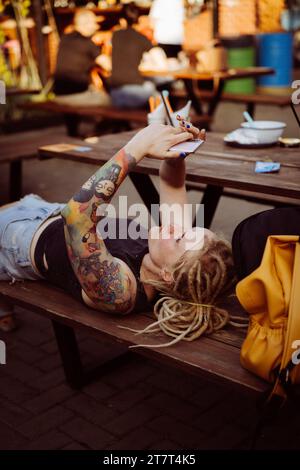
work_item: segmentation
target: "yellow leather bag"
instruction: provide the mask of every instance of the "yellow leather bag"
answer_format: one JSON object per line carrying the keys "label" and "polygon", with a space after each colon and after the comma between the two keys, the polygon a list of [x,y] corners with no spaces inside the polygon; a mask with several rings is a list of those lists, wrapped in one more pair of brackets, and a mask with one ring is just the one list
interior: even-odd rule
{"label": "yellow leather bag", "polygon": [[300,383],[300,334],[300,247],[299,236],[268,236],[261,264],[257,269],[237,284],[236,293],[241,304],[250,315],[249,328],[241,350],[241,363],[247,369],[268,381],[274,384],[271,394],[286,397],[288,385],[295,383]]}

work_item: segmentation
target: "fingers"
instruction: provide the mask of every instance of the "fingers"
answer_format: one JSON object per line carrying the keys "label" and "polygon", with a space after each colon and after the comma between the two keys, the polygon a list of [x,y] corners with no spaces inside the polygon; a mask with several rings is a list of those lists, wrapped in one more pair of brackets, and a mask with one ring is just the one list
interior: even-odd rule
{"label": "fingers", "polygon": [[201,129],[200,133],[198,137],[200,139],[205,141],[206,139],[206,131],[205,129]]}
{"label": "fingers", "polygon": [[172,146],[190,139],[192,138],[192,136],[190,132],[185,132],[187,131],[181,133],[176,135],[172,138]]}
{"label": "fingers", "polygon": [[186,125],[181,125],[180,127],[185,130],[186,130],[191,134],[194,139],[198,139],[200,134],[200,133],[199,129],[195,127],[190,124],[186,123]]}
{"label": "fingers", "polygon": [[193,126],[191,122],[188,121],[183,119],[180,115],[177,115],[176,117],[180,124],[180,126],[181,128],[186,130],[191,133],[192,133],[193,137],[198,139],[205,140],[206,140],[206,133],[205,129],[203,129],[200,131],[197,127]]}
{"label": "fingers", "polygon": [[180,126],[184,127],[186,129],[194,134],[198,135],[200,132],[200,130],[189,121],[185,119],[179,115],[177,115],[176,118],[179,122]]}
{"label": "fingers", "polygon": [[185,128],[186,127],[179,125],[181,126],[176,127],[172,127],[171,130],[172,130],[171,133],[177,135],[184,133],[189,132],[189,130]]}
{"label": "fingers", "polygon": [[161,159],[175,159],[179,158],[182,159],[186,158],[187,154],[184,152],[167,151],[167,152],[162,153],[161,157],[163,158]]}
{"label": "fingers", "polygon": [[183,126],[178,126],[180,127],[172,128],[173,129],[173,133],[175,134],[179,134],[183,132],[185,132],[188,130]]}
{"label": "fingers", "polygon": [[197,127],[193,126],[189,121],[182,120],[178,115],[177,118],[180,122],[180,123],[179,127],[175,127],[167,126],[169,131],[173,134],[177,135],[182,134],[187,132],[191,133],[193,138],[197,139],[206,140],[206,132],[204,128],[200,131]]}
{"label": "fingers", "polygon": [[191,132],[192,133],[194,137],[198,137],[200,133],[200,130],[196,127],[192,125],[192,123],[185,120],[181,120],[180,122],[180,126],[189,132]]}

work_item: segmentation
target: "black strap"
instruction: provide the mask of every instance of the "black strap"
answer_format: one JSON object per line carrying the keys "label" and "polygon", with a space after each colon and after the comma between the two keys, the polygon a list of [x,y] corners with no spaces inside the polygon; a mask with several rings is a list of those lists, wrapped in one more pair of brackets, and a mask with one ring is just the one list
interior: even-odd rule
{"label": "black strap", "polygon": [[[273,371],[274,381],[271,387],[265,392],[261,394],[257,402],[257,406],[259,413],[259,418],[253,434],[250,450],[254,450],[258,440],[261,436],[263,429],[268,425],[275,421],[288,398],[289,399],[295,400],[296,398],[295,390],[292,383],[290,374],[296,365],[290,360],[286,367],[280,371],[280,364]],[[276,395],[272,392],[275,384],[278,379],[285,393],[285,396]]]}
{"label": "black strap", "polygon": [[256,446],[258,439],[261,437],[263,429],[275,421],[279,414],[279,413],[286,401],[285,398],[278,395],[271,395],[271,389],[267,390],[269,391],[263,393],[259,398],[257,402],[257,406],[259,415],[255,429],[252,438],[250,446],[250,450],[254,450]]}

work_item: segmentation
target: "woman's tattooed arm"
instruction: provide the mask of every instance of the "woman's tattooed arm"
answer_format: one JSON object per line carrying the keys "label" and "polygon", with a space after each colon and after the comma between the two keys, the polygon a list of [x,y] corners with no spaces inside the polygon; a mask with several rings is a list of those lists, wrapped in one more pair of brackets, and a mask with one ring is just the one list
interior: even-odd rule
{"label": "woman's tattooed arm", "polygon": [[100,206],[109,202],[126,176],[136,165],[136,160],[129,153],[122,149],[90,178],[71,199],[61,212],[65,225],[65,235],[69,257],[74,271],[83,289],[87,295],[101,310],[125,313],[131,309],[133,303],[131,285],[127,270],[108,252],[103,241],[97,233],[96,226],[101,217],[96,213]]}

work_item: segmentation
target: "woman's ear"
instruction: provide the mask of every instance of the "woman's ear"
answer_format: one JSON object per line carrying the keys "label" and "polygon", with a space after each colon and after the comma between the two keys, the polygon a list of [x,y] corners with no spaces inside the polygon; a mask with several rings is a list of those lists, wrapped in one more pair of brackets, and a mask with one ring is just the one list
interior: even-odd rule
{"label": "woman's ear", "polygon": [[175,279],[173,279],[173,275],[172,272],[167,268],[165,267],[161,269],[160,272],[161,277],[165,282],[170,283]]}

